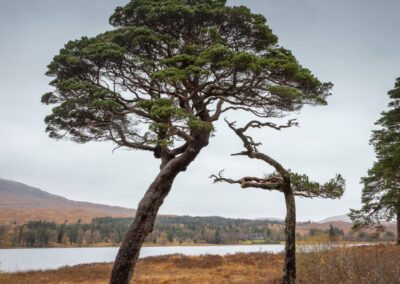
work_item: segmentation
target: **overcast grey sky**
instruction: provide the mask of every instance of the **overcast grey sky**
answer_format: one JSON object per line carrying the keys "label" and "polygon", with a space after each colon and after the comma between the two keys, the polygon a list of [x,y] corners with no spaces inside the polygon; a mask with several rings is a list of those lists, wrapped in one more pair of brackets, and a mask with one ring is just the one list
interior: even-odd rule
{"label": "overcast grey sky", "polygon": [[[398,29],[400,25],[400,1],[396,0],[323,0],[257,0],[247,1],[231,0],[228,5],[245,5],[267,17],[268,23],[284,47],[291,49],[301,63],[308,68],[322,80],[334,82],[333,94],[325,107],[305,108],[297,117],[301,127],[277,132],[266,130],[254,132],[256,139],[263,142],[262,149],[294,171],[306,173],[316,180],[322,182],[340,172],[347,180],[346,193],[341,200],[298,200],[298,219],[303,220],[317,220],[327,216],[347,213],[350,207],[359,207],[361,190],[359,180],[373,163],[374,154],[368,142],[374,123],[387,105],[387,91],[393,87],[395,78],[400,76],[400,39]],[[148,153],[118,150],[112,153],[112,144],[92,143],[81,145],[66,141],[50,140],[45,133],[43,119],[49,109],[40,103],[40,96],[51,89],[48,85],[50,79],[45,76],[46,66],[68,40],[75,39],[85,35],[92,36],[111,28],[108,24],[108,19],[115,7],[124,4],[128,0],[0,0],[0,136],[0,177],[19,181],[73,199],[135,208],[158,169],[158,162]],[[281,194],[224,185],[212,185],[207,176],[225,168],[228,176],[261,175],[269,170],[261,163],[237,157],[230,157],[229,154],[241,150],[241,144],[222,123],[218,123],[216,136],[187,171],[178,177],[171,192],[162,208],[160,213],[196,215],[214,215],[251,218],[284,216],[284,202]]]}

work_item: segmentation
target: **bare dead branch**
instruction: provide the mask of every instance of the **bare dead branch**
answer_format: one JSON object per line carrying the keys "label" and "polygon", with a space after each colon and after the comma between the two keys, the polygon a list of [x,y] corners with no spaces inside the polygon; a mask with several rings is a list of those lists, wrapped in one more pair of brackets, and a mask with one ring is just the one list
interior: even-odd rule
{"label": "bare dead branch", "polygon": [[[254,125],[261,127],[262,123],[256,124],[253,120],[253,124],[247,124],[247,129],[246,127],[242,128],[235,128],[235,122],[229,122],[226,118],[225,120],[228,125],[236,134],[242,141],[244,148],[247,150],[233,155],[246,155],[252,159],[258,159],[263,161],[274,167],[279,174],[285,179],[290,180],[290,175],[289,171],[284,168],[281,164],[274,159],[267,155],[259,152],[257,148],[260,144],[255,142],[252,137],[248,136],[244,134],[246,130],[250,127],[254,127]],[[287,125],[280,127],[289,127],[293,125],[293,121],[289,121]],[[275,127],[279,128],[278,126]]]}
{"label": "bare dead branch", "polygon": [[244,177],[238,180],[236,180],[229,178],[225,178],[222,174],[224,170],[222,170],[216,175],[211,175],[210,178],[212,178],[214,183],[221,182],[223,182],[231,184],[240,184],[242,188],[258,188],[266,190],[275,190],[282,191],[283,178],[279,177],[258,178],[256,177]]}

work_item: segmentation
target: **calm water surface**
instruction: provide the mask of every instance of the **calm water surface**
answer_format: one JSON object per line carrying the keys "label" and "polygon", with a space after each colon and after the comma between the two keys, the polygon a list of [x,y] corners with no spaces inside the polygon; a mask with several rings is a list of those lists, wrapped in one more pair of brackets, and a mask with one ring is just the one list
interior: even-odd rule
{"label": "calm water surface", "polygon": [[[29,270],[54,269],[68,265],[70,266],[79,264],[99,262],[110,262],[114,261],[118,248],[114,247],[103,247],[99,248],[47,248],[25,249],[0,249],[0,272],[12,272]],[[172,254],[197,255],[207,254],[220,255],[232,254],[240,252],[248,253],[253,252],[271,252],[276,253],[284,251],[284,245],[249,245],[245,246],[235,245],[227,246],[188,246],[166,247],[145,247],[141,249],[140,257],[156,256]]]}

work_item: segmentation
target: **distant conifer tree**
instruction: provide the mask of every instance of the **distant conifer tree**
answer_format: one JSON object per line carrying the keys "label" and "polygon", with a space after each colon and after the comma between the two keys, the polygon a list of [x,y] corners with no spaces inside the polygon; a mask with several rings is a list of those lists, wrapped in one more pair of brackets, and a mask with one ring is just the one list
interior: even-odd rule
{"label": "distant conifer tree", "polygon": [[349,215],[353,222],[354,228],[358,229],[367,226],[375,225],[379,231],[383,229],[381,222],[385,221],[389,222],[393,220],[397,220],[397,244],[400,245],[400,78],[398,78],[393,89],[388,92],[390,100],[387,111],[382,112],[381,118],[375,123],[382,127],[378,130],[374,130],[370,142],[373,146],[376,153],[377,160],[369,171],[367,176],[360,179],[363,185],[362,196],[362,208],[358,210],[352,209]]}

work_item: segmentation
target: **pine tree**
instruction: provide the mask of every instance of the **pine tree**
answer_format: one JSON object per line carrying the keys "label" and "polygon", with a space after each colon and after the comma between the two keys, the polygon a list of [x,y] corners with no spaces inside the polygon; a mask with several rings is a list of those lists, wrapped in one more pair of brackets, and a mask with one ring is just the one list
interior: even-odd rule
{"label": "pine tree", "polygon": [[327,182],[323,184],[310,180],[307,175],[295,173],[287,169],[280,163],[269,155],[260,151],[258,147],[262,143],[256,143],[253,137],[249,136],[246,131],[253,128],[257,128],[268,127],[277,130],[290,127],[298,124],[291,120],[285,125],[279,125],[269,122],[262,123],[256,120],[252,120],[243,127],[237,129],[234,122],[230,123],[226,121],[228,125],[240,139],[243,143],[244,151],[232,155],[246,156],[251,159],[256,159],[264,162],[268,165],[274,168],[275,172],[269,174],[262,178],[251,176],[247,176],[237,180],[226,178],[222,176],[222,171],[217,175],[211,175],[215,182],[224,182],[232,184],[239,184],[243,188],[254,188],[272,191],[277,191],[283,193],[285,200],[286,209],[285,226],[285,252],[283,280],[283,284],[291,284],[295,283],[296,277],[296,207],[295,196],[306,198],[328,198],[335,199],[340,198],[343,194],[345,185],[345,181],[342,176],[338,174]]}
{"label": "pine tree", "polygon": [[171,189],[177,175],[184,172],[208,143],[216,122],[222,114],[233,110],[246,112],[259,118],[279,117],[288,113],[300,110],[304,104],[316,105],[324,104],[332,85],[320,82],[309,70],[302,67],[289,50],[283,48],[277,44],[277,38],[268,26],[264,17],[253,13],[246,7],[227,7],[224,0],[132,0],[126,6],[117,8],[109,20],[115,29],[91,38],[86,37],[68,42],[48,67],[47,75],[55,77],[51,84],[55,90],[42,96],[42,102],[55,106],[45,120],[50,137],[58,139],[66,138],[81,143],[93,141],[113,141],[118,147],[151,152],[160,162],[160,170],[137,207],[135,219],[120,248],[113,269],[111,283],[129,283],[143,242],[148,234],[152,231],[157,212]]}
{"label": "pine tree", "polygon": [[377,156],[377,160],[369,171],[367,176],[360,179],[363,185],[362,198],[362,208],[359,210],[352,209],[349,215],[353,222],[354,228],[358,229],[367,226],[376,225],[377,229],[384,229],[380,222],[397,220],[397,244],[400,245],[400,78],[398,78],[393,89],[388,92],[390,100],[387,111],[381,113],[381,118],[375,123],[382,127],[378,130],[374,130],[370,141],[373,146]]}

